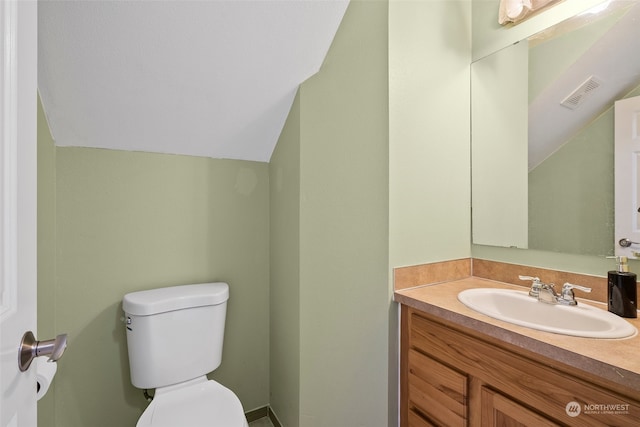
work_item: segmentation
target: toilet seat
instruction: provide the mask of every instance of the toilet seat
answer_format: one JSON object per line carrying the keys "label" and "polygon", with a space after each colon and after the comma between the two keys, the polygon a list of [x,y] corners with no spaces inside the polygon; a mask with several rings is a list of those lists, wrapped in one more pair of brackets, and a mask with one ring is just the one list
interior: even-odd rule
{"label": "toilet seat", "polygon": [[248,426],[240,400],[231,390],[212,380],[207,380],[206,375],[184,383],[156,389],[156,393],[153,400],[139,419],[136,427],[175,427],[179,426],[192,427],[244,427]]}

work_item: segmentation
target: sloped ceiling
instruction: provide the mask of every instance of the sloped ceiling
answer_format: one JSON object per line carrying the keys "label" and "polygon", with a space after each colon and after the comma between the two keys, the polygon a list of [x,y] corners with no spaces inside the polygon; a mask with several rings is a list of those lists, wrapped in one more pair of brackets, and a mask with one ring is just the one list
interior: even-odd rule
{"label": "sloped ceiling", "polygon": [[[529,106],[529,170],[533,169],[550,156],[579,131],[612,106],[616,100],[623,98],[640,84],[640,2],[619,1],[607,11],[582,22],[578,19],[560,25],[552,29],[559,35],[549,34],[550,39],[534,48],[548,53],[542,55],[537,69],[530,69],[530,79],[534,76],[545,83],[536,83],[540,88],[533,91],[536,95]],[[591,76],[601,85],[584,97],[579,107],[570,110],[560,103]],[[573,27],[576,22],[581,26],[577,29]]]}
{"label": "sloped ceiling", "polygon": [[52,134],[58,146],[76,146],[167,153],[268,162],[292,104],[298,85],[318,71],[321,66],[348,4],[348,0],[172,0],[168,1],[138,0],[76,1],[40,0],[39,5],[39,91]]}

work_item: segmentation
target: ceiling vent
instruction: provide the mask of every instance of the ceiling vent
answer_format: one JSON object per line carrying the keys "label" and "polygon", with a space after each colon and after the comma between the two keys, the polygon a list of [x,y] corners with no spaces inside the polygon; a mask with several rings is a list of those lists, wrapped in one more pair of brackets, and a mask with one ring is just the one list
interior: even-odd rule
{"label": "ceiling vent", "polygon": [[582,84],[563,100],[560,104],[565,107],[574,110],[578,108],[588,97],[592,93],[600,87],[602,83],[592,75],[586,80]]}

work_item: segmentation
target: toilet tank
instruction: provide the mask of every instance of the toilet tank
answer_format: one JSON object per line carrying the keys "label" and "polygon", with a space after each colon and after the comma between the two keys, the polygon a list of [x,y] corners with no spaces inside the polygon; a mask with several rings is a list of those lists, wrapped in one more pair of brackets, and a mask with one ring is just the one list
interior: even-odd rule
{"label": "toilet tank", "polygon": [[131,381],[136,388],[147,389],[162,387],[186,381],[206,374],[216,369],[221,363],[227,302],[229,295],[228,285],[224,283],[214,283],[174,286],[126,294],[123,299]]}

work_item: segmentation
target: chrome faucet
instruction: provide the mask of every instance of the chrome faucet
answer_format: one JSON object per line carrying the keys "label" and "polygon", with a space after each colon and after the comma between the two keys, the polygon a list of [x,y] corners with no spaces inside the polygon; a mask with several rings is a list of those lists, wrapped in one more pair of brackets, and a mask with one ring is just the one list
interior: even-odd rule
{"label": "chrome faucet", "polygon": [[551,304],[557,304],[573,306],[577,305],[573,289],[577,289],[586,292],[591,292],[591,288],[573,284],[567,282],[563,285],[560,295],[555,291],[554,284],[544,284],[538,277],[524,276],[518,276],[522,280],[531,280],[532,284],[529,292],[529,296],[533,297],[544,303]]}
{"label": "chrome faucet", "polygon": [[550,304],[557,304],[560,298],[560,295],[558,295],[554,288],[555,285],[552,283],[550,284],[542,284],[542,286],[539,293],[538,300],[545,303]]}

